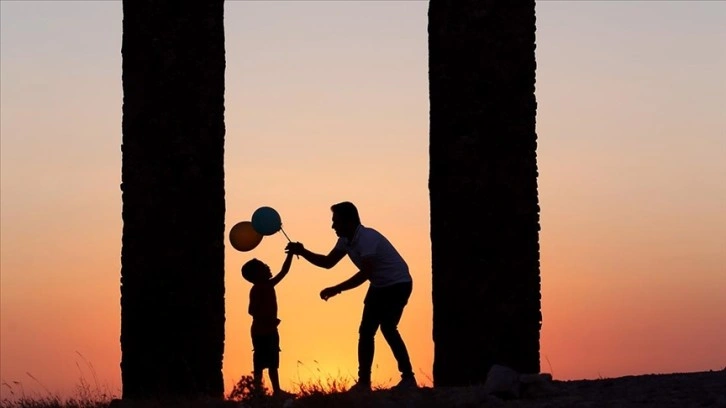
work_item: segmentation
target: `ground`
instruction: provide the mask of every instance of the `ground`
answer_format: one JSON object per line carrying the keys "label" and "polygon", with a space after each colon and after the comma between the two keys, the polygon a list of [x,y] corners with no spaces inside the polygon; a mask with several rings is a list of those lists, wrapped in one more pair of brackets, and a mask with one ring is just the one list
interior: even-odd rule
{"label": "ground", "polygon": [[213,401],[175,403],[171,405],[123,401],[117,401],[115,407],[132,408],[159,408],[169,406],[177,408],[311,408],[331,407],[360,408],[472,408],[476,407],[517,408],[684,408],[726,408],[726,368],[717,371],[629,376],[591,380],[561,381],[556,380],[522,388],[522,395],[518,398],[501,398],[487,393],[482,386],[462,387],[421,388],[407,391],[379,390],[367,393],[323,393],[307,395],[294,400],[266,397],[247,402]]}
{"label": "ground", "polygon": [[[378,391],[369,396],[338,396],[334,402],[332,396],[308,397],[297,400],[293,406],[298,407],[407,407],[479,407],[558,408],[577,407],[600,408],[642,408],[646,407],[669,408],[688,408],[692,407],[715,408],[726,408],[726,369],[719,371],[650,375],[629,376],[609,379],[566,381],[552,381],[548,387],[532,390],[521,398],[513,399],[502,399],[486,394],[482,387],[445,388],[441,389],[423,388],[415,392],[403,393],[396,393],[389,391]],[[327,397],[332,399],[326,402],[322,399]]]}

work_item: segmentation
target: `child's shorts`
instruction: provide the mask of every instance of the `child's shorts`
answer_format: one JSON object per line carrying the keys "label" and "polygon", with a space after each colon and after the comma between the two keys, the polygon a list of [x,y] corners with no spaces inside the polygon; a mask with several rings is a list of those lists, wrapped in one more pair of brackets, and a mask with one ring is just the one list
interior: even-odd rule
{"label": "child's shorts", "polygon": [[279,345],[280,341],[278,332],[270,334],[258,335],[252,335],[253,353],[253,367],[255,371],[260,371],[265,368],[270,369],[275,369],[279,368],[279,354],[280,350]]}

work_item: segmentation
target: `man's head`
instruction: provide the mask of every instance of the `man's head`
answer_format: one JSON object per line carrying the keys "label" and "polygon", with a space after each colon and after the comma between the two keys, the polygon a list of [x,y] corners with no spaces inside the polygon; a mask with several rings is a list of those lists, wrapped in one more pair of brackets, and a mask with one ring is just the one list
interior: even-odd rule
{"label": "man's head", "polygon": [[272,275],[269,266],[263,262],[255,258],[247,262],[242,266],[241,271],[243,278],[250,282],[254,284],[268,280],[272,277]]}
{"label": "man's head", "polygon": [[354,204],[346,201],[335,204],[331,206],[332,216],[332,227],[336,233],[337,236],[341,237],[352,238],[357,228],[361,224],[358,211]]}

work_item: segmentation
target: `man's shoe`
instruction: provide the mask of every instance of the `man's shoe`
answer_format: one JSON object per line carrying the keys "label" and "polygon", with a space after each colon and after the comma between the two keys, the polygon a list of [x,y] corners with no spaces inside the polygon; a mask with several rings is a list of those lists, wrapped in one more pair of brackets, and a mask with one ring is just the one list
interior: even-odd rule
{"label": "man's shoe", "polygon": [[352,386],[348,389],[348,392],[370,392],[371,390],[371,384],[368,382],[364,382],[358,381]]}
{"label": "man's shoe", "polygon": [[278,398],[295,398],[296,396],[295,394],[282,390],[278,390],[274,392],[273,393],[273,397]]}
{"label": "man's shoe", "polygon": [[414,389],[418,388],[418,386],[416,382],[415,377],[411,376],[409,377],[403,377],[399,383],[393,387],[391,388],[394,390],[403,390]]}

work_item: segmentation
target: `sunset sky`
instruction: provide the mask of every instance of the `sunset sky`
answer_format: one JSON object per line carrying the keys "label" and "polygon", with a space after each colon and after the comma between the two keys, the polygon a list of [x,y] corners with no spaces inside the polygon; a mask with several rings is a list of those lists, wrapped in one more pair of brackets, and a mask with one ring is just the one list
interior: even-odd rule
{"label": "sunset sky", "polygon": [[[563,380],[726,368],[726,25],[726,1],[540,1],[537,5],[537,112],[543,325],[541,335],[541,369]],[[313,251],[328,253],[334,242],[329,206],[348,199],[359,206],[363,223],[384,232],[410,263],[415,289],[400,325],[420,384],[431,385],[433,355],[428,180],[427,1],[227,1],[225,8],[226,46],[226,231],[262,206],[273,206],[282,216],[284,232]],[[0,381],[0,399],[12,392],[73,395],[82,381],[120,395],[121,113],[122,92],[121,73],[122,6],[120,1],[1,1],[0,6],[0,199]],[[311,381],[355,377],[357,332],[365,289],[361,287],[323,303],[318,291],[347,278],[356,271],[347,258],[330,271],[294,259],[290,275],[278,286],[281,344],[280,377],[284,388]],[[252,368],[247,307],[249,284],[240,277],[239,266],[256,256],[278,271],[284,257],[285,236],[275,233],[249,253],[226,248],[226,334],[224,364],[226,391]],[[379,333],[373,373],[374,385],[387,385],[399,380],[394,359]]]}

